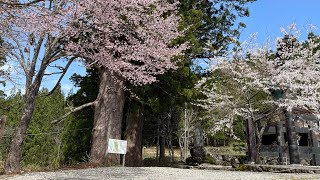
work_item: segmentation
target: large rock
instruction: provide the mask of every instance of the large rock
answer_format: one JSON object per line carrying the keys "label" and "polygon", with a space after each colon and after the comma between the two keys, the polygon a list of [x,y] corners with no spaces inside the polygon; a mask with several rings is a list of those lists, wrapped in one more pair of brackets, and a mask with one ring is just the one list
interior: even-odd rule
{"label": "large rock", "polygon": [[228,155],[222,155],[223,161],[230,162],[232,158],[232,156]]}
{"label": "large rock", "polygon": [[300,162],[300,164],[306,166],[310,166],[310,161],[306,159],[302,159]]}
{"label": "large rock", "polygon": [[232,167],[234,168],[238,168],[240,165],[240,163],[238,159],[234,157],[232,157],[230,162]]}
{"label": "large rock", "polygon": [[190,149],[190,153],[193,158],[196,157],[206,157],[207,153],[207,149],[206,151],[205,147],[201,146],[197,147],[193,147]]}

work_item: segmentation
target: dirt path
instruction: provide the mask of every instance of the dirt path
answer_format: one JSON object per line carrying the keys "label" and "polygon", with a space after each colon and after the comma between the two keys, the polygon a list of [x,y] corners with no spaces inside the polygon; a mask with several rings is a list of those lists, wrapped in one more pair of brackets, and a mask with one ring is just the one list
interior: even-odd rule
{"label": "dirt path", "polygon": [[206,180],[210,179],[215,180],[261,180],[265,179],[280,180],[320,180],[320,174],[290,174],[286,173],[246,172],[231,171],[211,170],[187,169],[183,169],[164,167],[141,167],[137,168],[123,167],[107,167],[105,168],[96,168],[76,170],[68,170],[52,172],[40,172],[28,173],[20,175],[8,176],[0,176],[0,179],[9,180],[78,180],[97,180],[103,179],[120,180],[121,179],[140,180]]}

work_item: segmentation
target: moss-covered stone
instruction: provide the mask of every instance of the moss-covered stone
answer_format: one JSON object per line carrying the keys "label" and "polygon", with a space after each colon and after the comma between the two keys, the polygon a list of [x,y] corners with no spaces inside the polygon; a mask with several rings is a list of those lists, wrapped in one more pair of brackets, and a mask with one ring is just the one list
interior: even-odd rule
{"label": "moss-covered stone", "polygon": [[235,169],[237,170],[235,171],[250,171],[251,169],[251,167],[247,165],[243,164],[241,165]]}
{"label": "moss-covered stone", "polygon": [[193,165],[205,163],[216,164],[216,160],[212,157],[211,156],[207,156],[205,157],[188,157],[186,160],[186,164],[191,165]]}

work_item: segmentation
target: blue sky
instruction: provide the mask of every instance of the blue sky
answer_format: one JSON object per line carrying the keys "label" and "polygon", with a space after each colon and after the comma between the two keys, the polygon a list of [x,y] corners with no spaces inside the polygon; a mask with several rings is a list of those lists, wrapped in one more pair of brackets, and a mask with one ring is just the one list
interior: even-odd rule
{"label": "blue sky", "polygon": [[[302,40],[305,37],[307,29],[309,28],[308,24],[312,24],[320,28],[320,2],[319,0],[258,0],[250,5],[249,4],[250,17],[240,19],[247,25],[247,28],[242,31],[241,38],[240,40],[244,40],[251,34],[257,32],[258,34],[258,42],[263,43],[269,37],[272,39],[282,36],[280,29],[280,27],[284,27],[295,22],[299,30],[301,30],[301,36]],[[317,29],[314,33],[319,34],[320,29]]]}

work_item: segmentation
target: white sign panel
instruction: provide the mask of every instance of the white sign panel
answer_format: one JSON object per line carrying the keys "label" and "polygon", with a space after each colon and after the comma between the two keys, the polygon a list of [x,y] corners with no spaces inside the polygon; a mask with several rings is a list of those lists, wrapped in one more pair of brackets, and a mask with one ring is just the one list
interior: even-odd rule
{"label": "white sign panel", "polygon": [[108,153],[124,154],[126,154],[127,145],[127,141],[123,140],[113,139],[109,139],[108,146]]}

